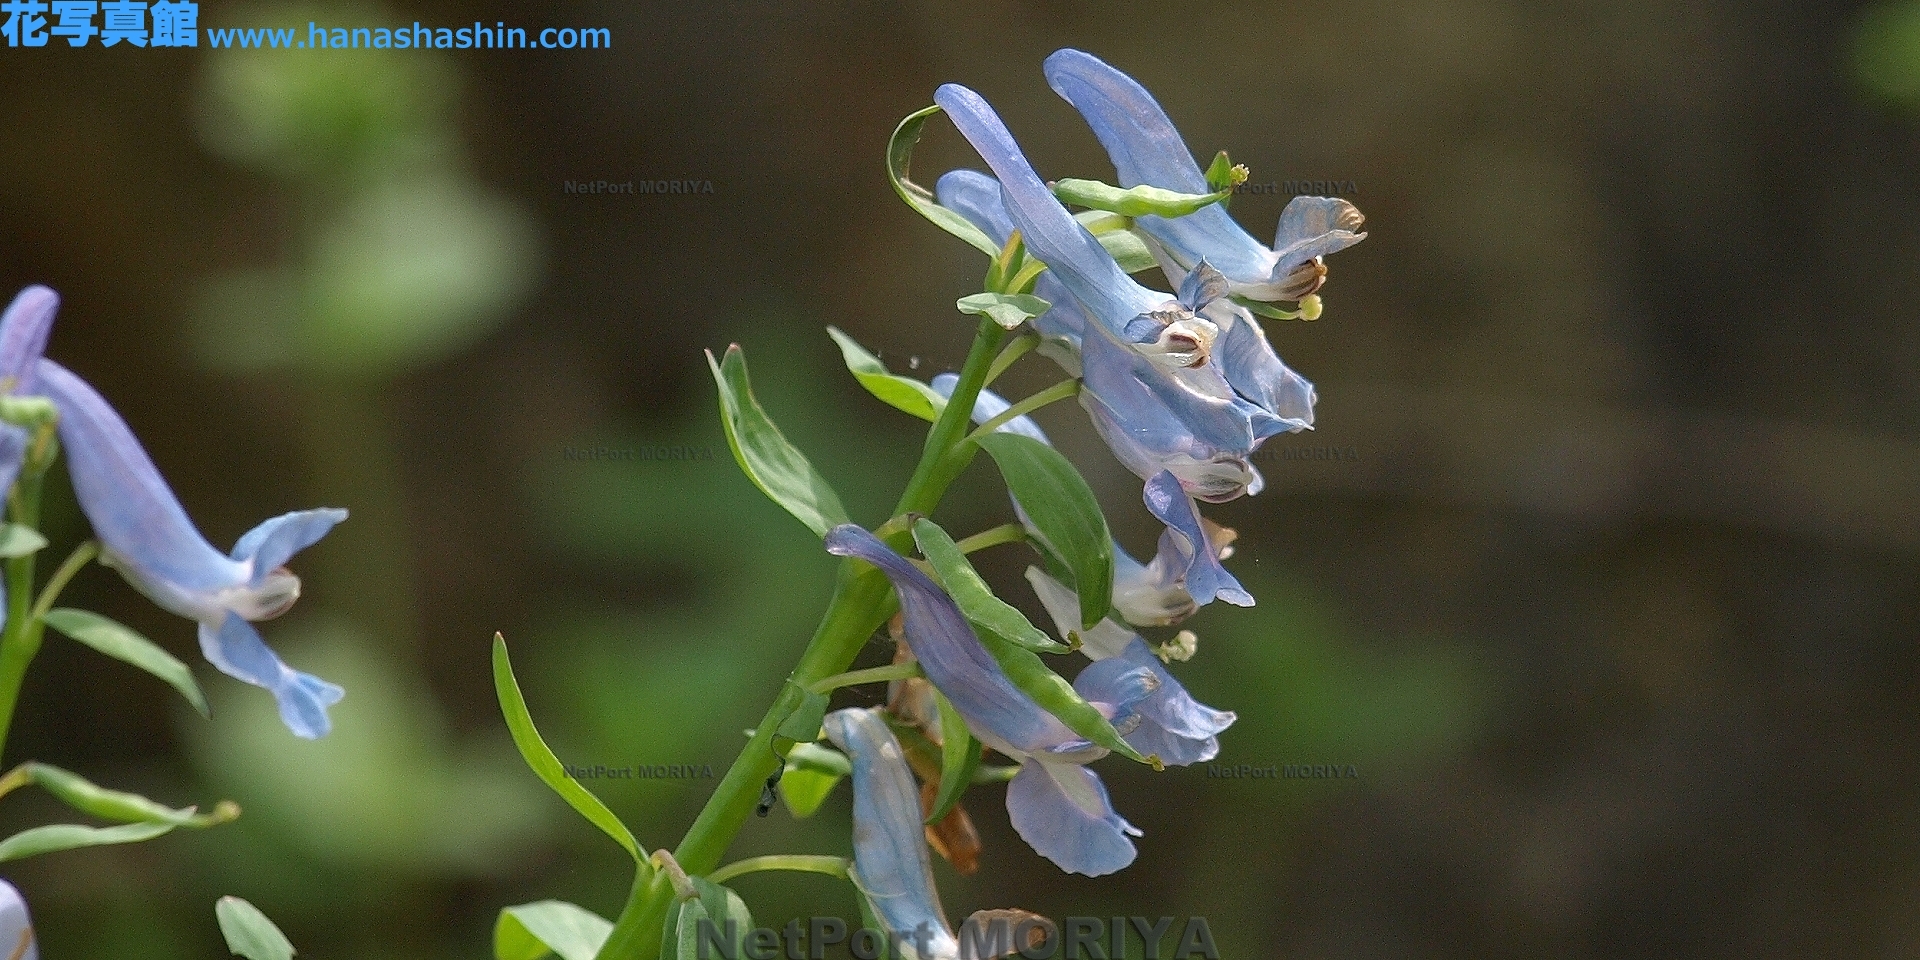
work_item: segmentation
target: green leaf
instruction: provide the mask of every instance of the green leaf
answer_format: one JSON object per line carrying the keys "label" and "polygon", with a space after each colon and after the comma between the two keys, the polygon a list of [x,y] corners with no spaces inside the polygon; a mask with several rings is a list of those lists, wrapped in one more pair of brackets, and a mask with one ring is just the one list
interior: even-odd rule
{"label": "green leaf", "polygon": [[829,704],[829,698],[826,694],[807,691],[801,704],[785,717],[776,731],[776,742],[783,738],[789,742],[786,746],[803,743],[810,743],[819,739],[822,723]]}
{"label": "green leaf", "polygon": [[6,523],[0,525],[0,559],[4,559],[24,556],[45,548],[49,543],[40,533],[32,528],[20,524]]}
{"label": "green leaf", "polygon": [[933,193],[909,179],[908,174],[913,150],[921,136],[926,121],[942,109],[937,106],[930,106],[907,116],[898,126],[889,141],[887,149],[887,168],[889,179],[897,194],[915,210],[939,227],[992,257],[999,255],[1000,249],[984,232],[957,213],[939,205]]}
{"label": "green leaf", "polygon": [[816,743],[797,743],[786,755],[789,769],[799,769],[839,776],[851,774],[851,762],[846,756],[833,748]]}
{"label": "green leaf", "polygon": [[752,918],[742,900],[731,890],[700,877],[691,877],[691,881],[698,892],[697,896],[678,901],[664,928],[661,960],[697,960],[702,956],[699,950],[701,921],[710,921],[713,932],[724,941],[728,921],[734,922],[734,934],[730,948],[709,945],[706,957],[740,956],[739,946],[753,929]]}
{"label": "green leaf", "polygon": [[28,761],[0,780],[0,794],[17,784],[29,783],[39,786],[76,810],[109,820],[125,823],[159,823],[196,828],[202,828],[230,821],[239,815],[239,808],[230,802],[222,802],[209,814],[197,814],[197,808],[173,809],[136,794],[102,788],[78,775],[54,766]]}
{"label": "green leaf", "polygon": [[112,827],[96,827],[68,824],[58,824],[35,827],[0,841],[0,862],[15,860],[40,854],[87,847],[139,842],[155,838],[173,830],[176,825],[171,823],[148,823],[120,824]]}
{"label": "green leaf", "polygon": [[123,625],[99,614],[71,608],[54,608],[43,615],[42,621],[61,633],[106,655],[138,667],[171,685],[203,716],[210,714],[207,702],[188,667],[152,641]]}
{"label": "green leaf", "polygon": [[897,409],[930,422],[935,420],[945,404],[945,398],[925,383],[908,377],[891,374],[878,359],[837,328],[829,326],[827,331],[840,348],[847,368],[870,394]]}
{"label": "green leaf", "polygon": [[1067,653],[1071,648],[1054,640],[1036,627],[1017,609],[999,599],[974,569],[965,555],[946,532],[930,520],[921,517],[913,526],[914,537],[922,553],[932,565],[942,584],[966,618],[978,629],[993,632],[1012,643],[1040,652]]}
{"label": "green leaf", "polygon": [[706,355],[718,386],[724,431],[737,461],[753,483],[821,538],[834,527],[849,520],[838,496],[803,455],[783,435],[754,398],[742,349],[736,343],[726,350],[723,361],[717,362],[709,350]]}
{"label": "green leaf", "polygon": [[698,924],[700,920],[710,919],[698,898],[674,902],[670,909],[663,931],[660,960],[696,960],[698,956]]}
{"label": "green leaf", "polygon": [[222,932],[231,953],[251,960],[291,960],[297,951],[283,933],[263,912],[246,900],[235,896],[224,896],[216,904],[216,916]]}
{"label": "green leaf", "polygon": [[964,314],[986,316],[1004,328],[1011,330],[1027,320],[1044,314],[1051,306],[1046,300],[1029,294],[988,293],[984,292],[960,298],[956,303],[957,309]]}
{"label": "green leaf", "polygon": [[535,960],[554,952],[565,960],[594,960],[613,928],[613,924],[592,912],[567,902],[547,900],[505,908],[501,911],[495,927],[494,948],[496,960]]}
{"label": "green leaf", "polygon": [[1123,189],[1099,181],[1067,178],[1056,181],[1052,188],[1055,196],[1065,203],[1131,217],[1152,216],[1175,218],[1191,214],[1230,196],[1231,190],[1195,195],[1144,185]]}
{"label": "green leaf", "polygon": [[936,690],[934,696],[941,720],[942,748],[942,761],[940,781],[933,809],[924,822],[929,825],[937,823],[949,813],[971,783],[973,772],[979,765],[982,753],[982,743],[972,736],[960,714],[945,697]]}
{"label": "green leaf", "polygon": [[1130,231],[1117,230],[1096,234],[1096,238],[1126,273],[1132,274],[1158,267],[1158,262],[1140,237]]}
{"label": "green leaf", "polygon": [[1053,671],[1032,651],[1009,643],[990,633],[981,633],[979,638],[1013,683],[1043,708],[1058,718],[1072,730],[1091,741],[1130,759],[1159,766],[1157,762],[1141,755],[1123,740],[1104,715],[1082,698],[1066,680]]}
{"label": "green leaf", "polygon": [[1080,600],[1083,628],[1092,628],[1110,611],[1113,571],[1112,542],[1106,521],[1090,488],[1071,463],[1053,448],[1027,437],[999,431],[978,438],[978,443],[995,459],[1009,490],[1027,514],[1040,540],[1069,568]]}
{"label": "green leaf", "polygon": [[782,775],[779,785],[781,796],[793,817],[804,819],[814,814],[841,779],[841,775],[806,768],[789,762]]}
{"label": "green leaf", "polygon": [[531,718],[511,666],[505,641],[501,635],[496,634],[493,649],[493,672],[498,698],[512,737],[524,760],[536,775],[578,812],[627,850],[637,863],[645,864],[645,858],[632,834],[623,822],[593,794],[567,775],[561,763],[541,738]]}

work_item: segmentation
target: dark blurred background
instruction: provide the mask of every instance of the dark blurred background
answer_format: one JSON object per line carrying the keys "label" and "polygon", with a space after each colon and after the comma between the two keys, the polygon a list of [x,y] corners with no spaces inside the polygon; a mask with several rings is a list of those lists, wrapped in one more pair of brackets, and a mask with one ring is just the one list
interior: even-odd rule
{"label": "dark blurred background", "polygon": [[[10,863],[50,958],[224,957],[210,907],[223,893],[248,897],[310,957],[480,958],[498,907],[556,896],[613,916],[631,864],[532,778],[508,744],[491,688],[487,644],[504,631],[543,732],[570,764],[728,763],[814,627],[834,569],[813,538],[750,487],[728,458],[701,349],[743,343],[764,405],[869,525],[883,520],[918,451],[918,423],[871,400],[842,372],[828,323],[922,377],[958,365],[974,326],[951,303],[978,286],[983,260],[895,199],[880,162],[892,126],[951,80],[993,99],[1045,176],[1112,176],[1098,144],[1041,77],[1042,57],[1066,44],[1096,52],[1152,88],[1200,155],[1227,147],[1259,183],[1337,179],[1369,219],[1370,239],[1333,259],[1323,320],[1268,325],[1276,348],[1319,387],[1318,431],[1271,441],[1267,492],[1211,511],[1242,534],[1232,567],[1260,604],[1196,616],[1201,655],[1178,671],[1201,700],[1238,711],[1223,762],[1353,764],[1357,780],[1238,780],[1104,763],[1118,809],[1146,832],[1134,867],[1101,881],[1063,875],[1016,839],[993,788],[968,800],[987,847],[976,876],[936,867],[949,913],[1012,905],[1052,915],[1205,915],[1226,957],[1920,957],[1920,742],[1913,733],[1920,552],[1920,5],[1331,0],[1315,4],[658,4],[283,6],[204,0],[200,50],[5,49],[0,64],[10,130],[0,151],[0,287],[48,282],[66,298],[50,351],[114,400],[217,545],[282,510],[338,504],[354,518],[296,561],[307,597],[264,634],[293,664],[346,686],[330,739],[295,741],[261,692],[220,676],[197,657],[191,624],[158,611],[105,569],[86,571],[65,601],[122,619],[193,663],[215,706],[203,721],[159,682],[55,637],[31,673],[7,761],[35,757],[176,805],[234,798],[247,813],[229,827]],[[207,28],[461,23],[610,28],[608,51],[215,52]],[[1156,535],[1128,476],[1066,403],[1040,417],[1101,493],[1122,543],[1145,555]],[[713,782],[653,780],[596,784],[649,848],[674,845]],[[762,873],[736,883],[761,920],[854,911],[848,889],[823,878]],[[815,818],[751,821],[732,853],[848,851],[844,787]],[[941,514],[961,532],[1008,520],[993,469],[976,466]],[[569,195],[566,181],[710,180],[710,195]],[[712,460],[578,462],[567,448],[710,447]],[[938,119],[916,159],[921,180],[976,160]],[[17,793],[0,810],[0,833],[63,816],[45,797]],[[1031,612],[1017,549],[985,553],[982,571]],[[60,554],[86,534],[68,492],[55,491],[47,530]],[[1286,195],[1241,195],[1233,214],[1268,236]],[[1058,379],[1036,358],[1002,381],[1018,394]],[[1352,451],[1337,461],[1280,459],[1313,446]]]}

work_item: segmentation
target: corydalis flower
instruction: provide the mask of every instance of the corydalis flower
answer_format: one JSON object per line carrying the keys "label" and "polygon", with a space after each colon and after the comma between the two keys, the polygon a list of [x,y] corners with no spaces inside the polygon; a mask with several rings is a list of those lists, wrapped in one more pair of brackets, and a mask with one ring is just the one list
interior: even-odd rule
{"label": "corydalis flower", "polygon": [[[32,393],[36,365],[42,356],[59,303],[58,295],[46,286],[32,285],[22,290],[0,316],[0,394],[28,395]],[[11,489],[21,470],[30,435],[23,427],[10,423],[0,423],[0,494]]]}
{"label": "corydalis flower", "polygon": [[[881,570],[893,584],[900,601],[906,640],[925,674],[967,722],[968,729],[986,745],[1024,763],[1008,787],[1007,807],[1014,830],[1035,850],[1069,872],[1100,876],[1125,868],[1137,855],[1132,840],[1140,832],[1114,811],[1099,777],[1083,765],[1103,757],[1108,750],[1084,739],[1018,688],[984,647],[951,598],[925,574],[870,533],[849,523],[829,530],[824,542],[829,553],[860,558]],[[1113,719],[1117,729],[1135,721],[1128,710],[1155,688],[1150,670],[1100,675],[1074,687],[1082,697]]]}
{"label": "corydalis flower", "polygon": [[882,926],[917,960],[958,958],[960,950],[940,904],[923,835],[920,794],[898,741],[876,710],[846,709],[829,714],[822,725],[828,738],[850,757],[853,800],[853,834],[856,884],[867,898]]}
{"label": "corydalis flower", "polygon": [[[1179,622],[1201,606],[1218,598],[1239,606],[1254,606],[1254,599],[1220,563],[1229,553],[1234,531],[1200,517],[1196,506],[1172,473],[1164,472],[1147,481],[1143,499],[1153,515],[1167,526],[1154,557],[1143,565],[1115,542],[1113,603],[1126,622],[1139,626],[1162,626]],[[1011,405],[990,390],[981,389],[972,412],[973,421],[981,424],[1005,412]],[[997,430],[1017,433],[1051,445],[1045,433],[1027,416],[1017,417],[1000,426]],[[932,379],[931,387],[943,396],[950,396],[958,377],[944,373]],[[1014,506],[1024,526],[1032,527],[1016,499]]]}
{"label": "corydalis flower", "polygon": [[[1139,217],[1136,223],[1183,272],[1205,260],[1229,278],[1232,292],[1259,301],[1296,301],[1316,291],[1326,277],[1322,257],[1356,244],[1366,236],[1358,231],[1365,219],[1351,203],[1334,197],[1297,197],[1283,210],[1272,247],[1265,246],[1250,235],[1217,203],[1181,218]],[[1052,88],[1081,112],[1112,159],[1122,187],[1146,185],[1192,194],[1213,192],[1204,174],[1163,109],[1140,84],[1092,55],[1073,49],[1061,49],[1047,59],[1044,71]]]}
{"label": "corydalis flower", "polygon": [[4,880],[0,880],[0,960],[38,960],[37,944],[26,903],[16,888]]}
{"label": "corydalis flower", "polygon": [[283,614],[300,596],[300,580],[283,566],[294,554],[317,541],[348,514],[339,508],[293,512],[268,520],[241,537],[230,555],[222,555],[202,537],[120,415],[90,385],[53,361],[38,362],[36,391],[52,400],[59,412],[58,430],[78,500],[103,548],[101,559],[162,608],[198,622],[201,651],[220,671],[273,692],[283,721],[298,737],[317,738],[329,730],[326,708],[344,696],[339,687],[286,666],[249,623]]}

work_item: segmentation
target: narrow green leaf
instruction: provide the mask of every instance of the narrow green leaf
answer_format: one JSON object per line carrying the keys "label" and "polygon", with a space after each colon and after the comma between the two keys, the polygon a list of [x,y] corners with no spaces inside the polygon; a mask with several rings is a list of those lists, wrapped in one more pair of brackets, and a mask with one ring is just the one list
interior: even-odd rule
{"label": "narrow green leaf", "polygon": [[790,762],[783,773],[779,785],[780,795],[793,817],[804,819],[814,814],[841,779],[841,775],[806,768]]}
{"label": "narrow green leaf", "polygon": [[678,901],[663,931],[662,960],[699,960],[702,921],[709,921],[711,937],[725,942],[728,922],[733,923],[733,937],[727,946],[716,946],[709,940],[706,958],[740,956],[739,946],[753,929],[751,916],[742,900],[731,889],[694,876],[691,880],[699,895]]}
{"label": "narrow green leaf", "polygon": [[493,671],[497,695],[512,737],[524,760],[536,775],[578,812],[627,850],[636,861],[644,865],[645,859],[635,839],[624,823],[592,793],[566,774],[562,764],[547,746],[535,727],[512,669],[503,636],[496,634],[493,649]]}
{"label": "narrow green leaf", "polygon": [[239,815],[239,808],[230,802],[222,802],[209,814],[197,814],[197,808],[173,809],[136,794],[103,788],[74,773],[43,763],[27,762],[9,774],[6,780],[36,784],[79,812],[123,823],[159,823],[196,828],[202,828],[230,821]]}
{"label": "narrow green leaf", "polygon": [[564,960],[594,960],[613,929],[613,924],[592,912],[567,902],[547,900],[505,908],[501,911],[495,929],[495,960],[538,960],[550,953],[558,954]]}
{"label": "narrow green leaf", "polygon": [[48,542],[39,532],[30,527],[13,523],[0,524],[0,560],[27,555],[47,547]]}
{"label": "narrow green leaf", "polygon": [[995,459],[1010,491],[1028,515],[1038,535],[1052,553],[1069,567],[1080,602],[1083,628],[1090,628],[1104,619],[1110,609],[1113,572],[1112,542],[1106,521],[1090,488],[1073,465],[1053,448],[1025,436],[1004,432],[995,432],[978,438],[978,443]]}
{"label": "narrow green leaf", "polygon": [[1011,330],[1027,320],[1044,314],[1051,306],[1046,300],[1029,294],[1015,294],[983,292],[960,298],[956,303],[957,309],[964,314],[986,316],[1004,328]]}
{"label": "narrow green leaf", "polygon": [[851,774],[851,762],[845,755],[830,747],[817,743],[798,743],[785,755],[790,769],[801,769],[838,776]]}
{"label": "narrow green leaf", "polygon": [[716,361],[709,350],[706,355],[718,386],[724,431],[737,461],[753,483],[821,538],[832,528],[849,520],[838,496],[803,455],[783,435],[754,398],[742,349],[736,344],[728,348],[722,361]]}
{"label": "narrow green leaf", "polygon": [[710,919],[698,898],[674,902],[671,908],[663,932],[661,960],[698,960],[698,931],[699,921]]}
{"label": "narrow green leaf", "polygon": [[930,825],[942,820],[960,799],[971,782],[974,769],[978,767],[982,753],[982,743],[972,736],[960,714],[945,697],[936,690],[934,695],[941,720],[941,733],[943,738],[941,776],[933,809],[924,822]]}
{"label": "narrow green leaf", "polygon": [[1032,651],[1009,643],[990,633],[982,632],[979,638],[1013,683],[1041,706],[1078,734],[1127,758],[1146,763],[1153,763],[1125,742],[1104,715],[1082,698],[1067,681],[1052,670]]}
{"label": "narrow green leaf", "polygon": [[934,421],[945,404],[945,398],[925,383],[908,377],[891,374],[878,359],[837,328],[829,326],[827,331],[840,348],[846,366],[863,388],[876,398],[897,409],[930,422]]}
{"label": "narrow green leaf", "polygon": [[776,740],[784,738],[790,748],[793,744],[810,743],[819,739],[822,725],[829,703],[829,698],[826,694],[807,691],[801,704],[785,717],[776,731]]}
{"label": "narrow green leaf", "polygon": [[235,896],[224,896],[216,904],[216,917],[230,952],[250,960],[291,960],[297,951],[284,934],[263,912],[246,900]]}
{"label": "narrow green leaf", "polygon": [[1053,193],[1064,203],[1115,213],[1129,217],[1152,216],[1175,218],[1190,214],[1220,201],[1231,194],[1230,190],[1198,195],[1188,194],[1146,185],[1123,189],[1099,181],[1067,178],[1053,183]]}
{"label": "narrow green leaf", "polygon": [[1034,626],[1019,610],[999,599],[974,569],[966,556],[944,530],[930,520],[922,518],[915,522],[913,532],[917,545],[933,567],[941,583],[965,616],[977,629],[993,632],[1012,643],[1040,652],[1063,653],[1070,649]]}
{"label": "narrow green leaf", "polygon": [[80,848],[145,841],[165,834],[176,828],[174,823],[149,823],[124,824],[110,827],[95,827],[67,824],[46,825],[29,829],[0,841],[0,862],[15,860],[40,854]]}
{"label": "narrow green leaf", "polygon": [[942,111],[939,106],[930,106],[907,116],[898,126],[889,141],[887,149],[887,168],[889,179],[897,194],[915,210],[939,227],[992,257],[999,255],[1000,248],[982,231],[957,213],[939,205],[932,192],[908,178],[913,149],[922,135],[924,125],[931,116]]}
{"label": "narrow green leaf", "polygon": [[43,615],[43,622],[63,634],[106,655],[130,664],[151,674],[172,686],[203,716],[210,715],[207,702],[188,667],[152,641],[123,625],[99,614],[71,608],[54,608]]}
{"label": "narrow green leaf", "polygon": [[1157,267],[1158,263],[1142,239],[1130,230],[1115,230],[1096,234],[1096,238],[1127,274],[1134,274]]}

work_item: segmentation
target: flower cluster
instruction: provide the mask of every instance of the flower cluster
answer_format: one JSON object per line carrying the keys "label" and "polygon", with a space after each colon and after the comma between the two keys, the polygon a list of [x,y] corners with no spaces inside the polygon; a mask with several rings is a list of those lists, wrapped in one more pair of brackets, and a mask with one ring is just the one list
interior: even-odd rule
{"label": "flower cluster", "polygon": [[[1272,247],[1254,241],[1216,202],[1180,216],[1137,215],[1123,225],[1146,245],[1173,295],[1138,283],[1032,167],[994,110],[974,91],[949,83],[934,98],[993,171],[954,170],[938,179],[934,197],[1007,251],[1019,247],[1045,266],[1031,286],[1046,308],[1031,320],[1045,352],[1080,381],[1080,402],[1117,459],[1142,480],[1144,505],[1165,527],[1155,555],[1144,564],[1113,544],[1112,613],[1086,628],[1076,589],[1037,565],[1025,575],[1059,632],[1091,660],[1071,684],[1075,694],[1107,720],[1131,749],[1158,765],[1209,762],[1235,715],[1195,701],[1166,667],[1194,654],[1194,636],[1186,630],[1160,648],[1149,645],[1136,628],[1171,626],[1215,599],[1250,607],[1255,600],[1224,567],[1234,533],[1202,517],[1199,506],[1259,492],[1264,483],[1250,456],[1269,436],[1312,428],[1313,385],[1280,362],[1253,312],[1264,305],[1313,298],[1327,276],[1323,257],[1360,241],[1360,214],[1343,199],[1300,196],[1285,209]],[[1087,765],[1112,752],[1070,726],[1028,686],[1016,682],[947,589],[873,533],[848,523],[827,532],[826,549],[871,563],[888,577],[900,601],[902,638],[926,678],[980,742],[1020,764],[1007,786],[1006,807],[1014,829],[1032,848],[1065,870],[1097,877],[1130,865],[1140,831],[1114,810],[1102,781]],[[931,924],[933,955],[948,956],[953,939],[933,890],[908,761],[877,710],[846,710],[828,717],[827,736],[852,756],[857,872],[890,930]],[[1133,80],[1087,53],[1062,49],[1045,63],[1050,85],[1083,113],[1114,162],[1121,184],[1192,196],[1216,192],[1156,101]],[[973,422],[1048,445],[1040,427],[990,390],[979,389],[971,411]],[[894,724],[938,736],[938,718],[894,706]],[[1047,536],[1016,497],[1013,506],[1029,538],[1046,552]],[[945,373],[927,385],[941,398],[953,398],[961,378]]]}

